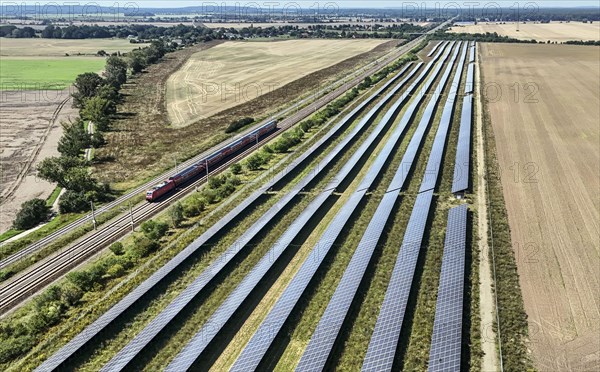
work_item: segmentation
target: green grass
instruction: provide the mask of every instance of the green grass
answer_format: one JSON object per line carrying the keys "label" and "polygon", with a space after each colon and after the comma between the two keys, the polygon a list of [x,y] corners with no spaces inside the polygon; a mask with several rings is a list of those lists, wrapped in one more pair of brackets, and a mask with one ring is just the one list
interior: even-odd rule
{"label": "green grass", "polygon": [[23,230],[19,230],[11,229],[1,234],[0,235],[0,242],[3,242],[23,232]]}
{"label": "green grass", "polygon": [[39,59],[23,58],[4,58],[0,59],[0,90],[37,90],[41,89],[52,90],[61,90],[72,84],[77,75],[86,72],[97,72],[103,69],[105,65],[105,58],[89,57],[78,58],[76,57],[55,58],[43,58]]}
{"label": "green grass", "polygon": [[51,207],[52,207],[55,202],[60,194],[62,190],[62,188],[58,186],[53,190],[53,191],[46,201],[46,206]]}

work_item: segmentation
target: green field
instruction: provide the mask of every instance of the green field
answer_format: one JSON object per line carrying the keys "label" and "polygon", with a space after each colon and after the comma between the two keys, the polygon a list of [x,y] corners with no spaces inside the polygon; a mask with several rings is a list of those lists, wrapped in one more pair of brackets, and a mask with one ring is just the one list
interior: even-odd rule
{"label": "green field", "polygon": [[105,62],[105,58],[93,57],[68,57],[46,58],[16,58],[4,57],[0,59],[0,90],[41,90],[60,90],[65,88],[73,83],[77,75],[86,72],[99,72],[104,68]]}

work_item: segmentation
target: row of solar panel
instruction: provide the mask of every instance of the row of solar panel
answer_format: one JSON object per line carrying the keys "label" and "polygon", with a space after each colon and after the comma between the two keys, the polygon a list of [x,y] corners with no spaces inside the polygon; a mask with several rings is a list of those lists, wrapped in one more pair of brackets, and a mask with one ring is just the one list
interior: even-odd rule
{"label": "row of solar panel", "polygon": [[467,205],[465,204],[453,208],[449,211],[439,285],[438,290],[428,369],[430,372],[447,371],[459,371],[461,363],[461,353],[463,306],[464,279],[467,225]]}
{"label": "row of solar panel", "polygon": [[444,42],[440,41],[435,45],[427,55],[427,57],[431,57],[436,51],[443,43],[447,43],[448,42]]}
{"label": "row of solar panel", "polygon": [[[404,185],[407,173],[413,166],[417,151],[422,145],[426,129],[432,121],[433,112],[452,70],[460,48],[460,43],[456,48],[454,54],[431,97],[417,128],[412,137],[394,178],[394,186],[390,185],[379,205],[359,243],[352,258],[343,275],[341,280],[328,305],[299,363],[297,370],[302,371],[323,370],[325,367],[356,293],[379,241],[384,228],[395,205],[401,189]],[[411,117],[413,112],[406,112],[405,116]],[[422,103],[424,95],[417,101]]]}
{"label": "row of solar panel", "polygon": [[[59,367],[85,345],[102,330],[112,322],[191,255],[213,236],[215,235],[248,206],[276,184],[299,164],[309,157],[313,153],[319,150],[330,138],[334,138],[346,125],[357,117],[363,109],[379,96],[382,92],[399,79],[406,70],[407,66],[403,70],[348,114],[322,138],[296,160],[292,165],[276,175],[270,182],[263,186],[236,207],[165,265],[158,270],[124,298],[99,318],[43,363],[37,370],[44,371],[49,371]],[[357,133],[362,129],[358,125],[353,134]]]}
{"label": "row of solar panel", "polygon": [[[430,174],[425,174],[407,226],[403,240],[384,299],[366,354],[362,369],[366,371],[384,371],[392,369],[401,331],[409,295],[412,287],[412,283],[429,214],[435,186],[439,172],[437,164],[441,163],[444,148],[452,115],[455,98],[451,93],[447,98],[441,123],[436,134],[428,162],[427,171],[435,166],[435,171]],[[459,84],[466,55],[466,48],[463,47],[463,52],[456,71],[453,86]]]}
{"label": "row of solar panel", "polygon": [[[372,166],[373,172],[369,171],[357,189],[343,206],[328,227],[311,253],[310,257],[306,259],[297,273],[260,326],[235,363],[232,370],[237,371],[245,371],[257,369],[261,361],[269,349],[290,314],[304,292],[308,284],[328,253],[341,231],[381,169],[390,155],[394,146],[398,141],[406,127],[399,124],[388,141],[393,144],[391,148],[386,146],[378,155]],[[426,67],[422,75],[420,81],[432,67],[442,51],[442,49]],[[399,101],[405,101],[412,93],[416,87],[416,82],[403,95]],[[431,84],[433,80],[429,79],[427,83]],[[444,60],[448,58],[446,53]]]}
{"label": "row of solar panel", "polygon": [[450,88],[450,92],[446,101],[443,109],[438,131],[435,138],[426,168],[425,173],[419,192],[427,191],[435,188],[441,166],[447,134],[453,115],[455,102],[462,75],[467,52],[468,44],[465,42],[462,50],[461,57],[458,63],[456,71]]}
{"label": "row of solar panel", "polygon": [[[367,149],[380,137],[382,132],[390,123],[381,120],[374,130],[342,168],[322,193],[318,195],[290,225],[260,261],[233,291],[199,331],[172,362],[168,369],[177,370],[189,368],[202,353],[225,324],[229,321],[231,317],[251,294],[254,289],[265,276],[294,239],[329,197],[337,186],[347,178],[353,168],[359,163],[361,158],[367,154]],[[404,85],[418,69],[418,66],[411,73],[400,85]],[[374,117],[379,110],[374,109],[368,114]],[[389,110],[398,110],[397,106]],[[277,209],[282,208],[278,204]]]}
{"label": "row of solar panel", "polygon": [[469,94],[463,98],[463,102],[457,147],[455,165],[453,179],[452,192],[456,194],[465,191],[469,188],[470,172],[470,163],[472,115],[472,109],[473,95]]}
{"label": "row of solar panel", "polygon": [[[315,167],[315,171],[308,174],[274,206],[266,212],[247,230],[189,286],[150,323],[102,369],[108,371],[121,370],[199,293],[264,227],[278,215],[280,211],[336,157],[345,149],[348,145],[380,111],[383,106],[405,85],[420,68],[420,63],[374,107],[366,114],[348,136],[347,136]],[[268,255],[270,259],[265,262],[261,261],[252,272],[249,280],[239,285],[243,294],[248,294],[251,289],[246,288],[251,284],[241,285],[248,282],[255,285],[296,236],[304,225],[333,191],[347,176],[352,168],[344,169],[340,171],[329,185],[325,187],[325,192],[315,199],[299,219],[303,224],[294,223],[293,233],[289,231],[270,249]],[[231,313],[236,310],[243,300],[243,296],[237,296],[237,301],[226,301],[215,315],[218,319],[211,318],[212,329],[216,332],[216,324],[222,325]],[[380,125],[371,133],[369,137],[355,153],[349,163],[356,165],[372,142],[378,137],[384,126]],[[408,66],[399,73],[403,74]],[[236,299],[235,293],[231,296]]]}

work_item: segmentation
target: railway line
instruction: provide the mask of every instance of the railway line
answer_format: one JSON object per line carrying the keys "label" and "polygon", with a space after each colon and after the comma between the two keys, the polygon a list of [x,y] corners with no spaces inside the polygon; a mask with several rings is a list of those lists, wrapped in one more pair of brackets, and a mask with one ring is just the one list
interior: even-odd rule
{"label": "railway line", "polygon": [[[293,110],[297,110],[279,123],[280,130],[286,130],[325,106],[364,80],[365,77],[370,76],[416,46],[422,39],[418,38],[399,48],[390,55],[384,56],[383,60],[373,64],[369,69],[364,68],[362,73],[311,103],[302,108],[298,108],[316,97],[312,96],[304,99],[292,106],[279,112],[273,116],[278,117],[288,114]],[[113,201],[98,207],[94,214],[98,216],[118,206],[122,205],[134,197],[144,192],[156,184],[176,174],[179,169],[187,167],[201,160],[217,149],[234,142],[253,130],[267,123],[271,119],[267,119],[262,122],[227,141],[198,155],[180,164],[175,168],[134,189],[133,191],[121,196]],[[0,260],[0,270],[5,268],[39,251],[62,236],[91,222],[92,218],[91,214],[75,221],[37,241],[8,257]],[[335,82],[332,86],[338,86]]]}
{"label": "railway line", "polygon": [[[0,314],[8,312],[20,303],[112,242],[127,234],[135,225],[163,210],[171,203],[185,196],[207,180],[205,176],[184,187],[178,192],[170,195],[159,203],[143,203],[131,208],[129,213],[122,214],[95,231],[91,232],[74,243],[24,270],[0,285]],[[397,52],[349,82],[322,97],[279,122],[277,131],[259,140],[256,145],[244,151],[210,171],[209,176],[221,172],[231,164],[237,162],[282,132],[293,126],[361,82],[367,76],[371,75],[416,46],[425,35],[399,48]],[[0,270],[21,260],[38,251],[59,237],[91,221],[91,216],[74,222],[0,262]],[[96,210],[97,215],[124,204],[133,197],[143,192],[153,185],[175,174],[178,170],[173,170]],[[182,167],[190,166],[205,157],[206,153],[182,163]],[[240,138],[243,134],[233,139],[231,143]]]}

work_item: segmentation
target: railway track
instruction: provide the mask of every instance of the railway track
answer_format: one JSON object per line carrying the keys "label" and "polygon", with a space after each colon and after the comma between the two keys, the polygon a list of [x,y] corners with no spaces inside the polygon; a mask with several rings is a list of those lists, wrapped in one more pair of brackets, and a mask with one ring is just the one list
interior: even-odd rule
{"label": "railway track", "polygon": [[[0,314],[4,314],[35,293],[119,238],[127,234],[133,227],[163,210],[173,202],[192,192],[199,185],[206,181],[206,176],[191,183],[158,203],[149,204],[144,202],[130,209],[130,213],[122,214],[95,231],[81,238],[76,242],[32,266],[0,285]],[[277,131],[263,138],[255,145],[223,163],[209,172],[209,176],[220,173],[230,165],[241,160],[256,149],[326,105],[358,84],[367,76],[371,75],[416,46],[425,35],[399,48],[396,52],[355,78],[280,121]],[[8,266],[36,252],[62,235],[91,221],[91,215],[77,221],[33,244],[14,255],[0,262],[0,269]],[[143,192],[148,188],[176,173],[176,170],[172,170],[154,180],[103,206],[96,211],[97,215],[123,204],[133,197]],[[204,153],[183,163],[180,167],[186,167],[202,159],[208,153]],[[237,140],[238,136],[231,141]]]}
{"label": "railway track", "polygon": [[[307,97],[294,105],[278,113],[273,117],[280,117],[296,109],[298,110],[280,122],[279,127],[285,130],[317,111],[355,86],[362,82],[366,76],[370,76],[414,47],[422,40],[416,39],[403,46],[390,55],[384,57],[383,61],[371,62],[372,67],[349,81],[337,86],[337,88],[308,105],[302,108],[298,108],[315,97],[313,96]],[[177,169],[172,169],[113,201],[99,207],[95,212],[96,217],[100,215],[144,192],[151,187],[177,173],[179,169],[183,169],[201,160],[219,148],[235,141],[255,129],[267,123],[269,118],[228,141],[208,150],[197,156],[179,164]],[[33,243],[16,253],[0,261],[0,270],[5,268],[35,253],[64,235],[91,222],[92,218],[91,214],[77,220],[62,228]]]}

